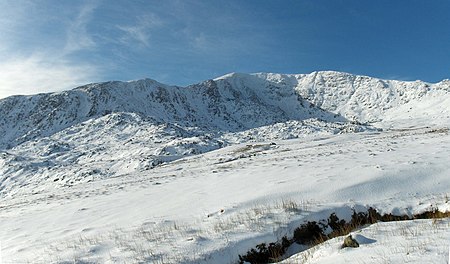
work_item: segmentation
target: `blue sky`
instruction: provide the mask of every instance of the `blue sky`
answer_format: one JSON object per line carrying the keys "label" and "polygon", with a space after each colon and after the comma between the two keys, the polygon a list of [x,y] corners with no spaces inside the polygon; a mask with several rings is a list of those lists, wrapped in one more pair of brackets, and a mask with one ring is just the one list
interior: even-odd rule
{"label": "blue sky", "polygon": [[78,0],[1,0],[0,5],[0,97],[11,95],[55,91],[72,88],[86,83],[113,80],[127,80],[151,78],[167,84],[186,85],[213,78],[231,72],[248,72],[307,73],[318,70],[337,70],[383,78],[409,80],[421,79],[430,82],[436,82],[450,77],[450,0],[376,0],[206,0],[202,1],[186,0],[97,0],[82,1]]}

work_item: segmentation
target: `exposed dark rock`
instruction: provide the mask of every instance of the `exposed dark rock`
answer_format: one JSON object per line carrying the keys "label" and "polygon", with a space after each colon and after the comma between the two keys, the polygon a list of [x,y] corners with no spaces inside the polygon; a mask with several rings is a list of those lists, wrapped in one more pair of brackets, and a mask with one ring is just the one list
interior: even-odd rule
{"label": "exposed dark rock", "polygon": [[359,243],[354,239],[353,239],[351,235],[347,236],[344,240],[344,242],[342,246],[341,247],[341,248],[352,247],[350,248],[355,248],[359,247]]}

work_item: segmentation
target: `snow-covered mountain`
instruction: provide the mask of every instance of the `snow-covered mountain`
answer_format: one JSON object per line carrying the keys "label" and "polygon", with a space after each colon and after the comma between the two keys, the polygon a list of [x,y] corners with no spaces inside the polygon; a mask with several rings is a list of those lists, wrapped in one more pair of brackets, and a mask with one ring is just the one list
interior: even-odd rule
{"label": "snow-covered mountain", "polygon": [[[435,106],[450,92],[450,81],[446,80],[436,84],[431,84],[419,81],[412,82],[392,81],[329,71],[307,74],[289,75],[265,73],[257,74],[231,74],[186,87],[168,86],[149,79],[127,82],[110,82],[86,85],[69,91],[31,96],[12,96],[0,101],[0,131],[1,137],[0,148],[7,149],[37,137],[49,136],[64,129],[82,122],[114,113],[134,113],[154,123],[164,123],[177,124],[184,127],[196,127],[206,131],[239,131],[291,120],[301,120],[316,118],[328,121],[346,121],[343,117],[349,120],[363,122],[375,122],[385,120],[386,114],[404,106],[412,108],[426,100],[434,107],[426,107],[430,112],[438,108],[444,114],[448,114],[448,101],[441,105]],[[422,111],[410,111],[412,115],[422,115]]]}
{"label": "snow-covered mountain", "polygon": [[234,73],[186,87],[168,86],[149,79],[126,82],[111,82],[91,84],[63,92],[25,96],[13,96],[0,100],[0,195],[46,190],[45,183],[58,186],[70,186],[77,183],[116,176],[137,171],[149,170],[160,164],[178,159],[185,156],[203,153],[235,143],[278,140],[314,135],[364,131],[371,128],[360,123],[390,122],[390,126],[404,119],[450,116],[450,84],[448,80],[435,84],[384,80],[338,72],[315,72],[310,74],[287,75],[266,73],[252,74],[240,74]]}
{"label": "snow-covered mountain", "polygon": [[[262,73],[250,75],[236,74],[227,75],[217,79],[232,80],[237,85],[242,84],[252,86],[255,78],[269,83],[273,86],[293,89],[295,93],[308,102],[327,111],[341,115],[349,120],[356,120],[363,123],[368,122],[372,123],[382,121],[386,119],[398,119],[407,118],[412,119],[438,113],[449,115],[450,111],[448,107],[449,103],[450,81],[446,80],[433,84],[420,81],[408,81],[386,80],[340,72],[328,71],[305,74],[289,75],[266,73]],[[403,116],[391,117],[392,113],[400,108],[405,112]],[[417,111],[417,108],[424,108],[426,111]]]}
{"label": "snow-covered mountain", "polygon": [[[25,96],[13,96],[0,100],[0,243],[7,261],[47,263],[86,262],[126,262],[130,259],[140,262],[178,262],[229,263],[261,241],[270,242],[289,231],[305,219],[313,219],[334,210],[349,212],[355,206],[373,205],[386,212],[419,212],[431,206],[448,208],[446,192],[448,188],[448,126],[450,118],[450,80],[433,84],[419,81],[411,82],[380,79],[329,71],[294,75],[265,73],[249,74],[230,74],[186,87],[168,86],[149,79],[126,82],[111,82],[91,84],[63,92]],[[285,203],[286,196],[301,204],[302,210],[294,212]],[[56,259],[48,258],[43,252],[56,255]],[[260,207],[267,199],[273,205]]]}
{"label": "snow-covered mountain", "polygon": [[149,79],[130,82],[111,82],[87,85],[66,92],[31,96],[18,96],[10,97],[0,101],[0,115],[2,116],[0,132],[4,135],[0,143],[3,148],[9,148],[38,137],[48,136],[67,128],[91,120],[118,113],[133,113],[155,124],[164,123],[177,124],[183,127],[194,127],[207,131],[238,131],[291,120],[303,120],[309,118],[318,118],[336,121],[343,121],[332,114],[313,106],[309,102],[302,99],[290,86],[275,86],[271,83],[257,78],[251,78],[256,83],[249,83],[250,78],[236,78],[236,76],[215,81],[211,80],[184,88],[173,86],[168,86]]}

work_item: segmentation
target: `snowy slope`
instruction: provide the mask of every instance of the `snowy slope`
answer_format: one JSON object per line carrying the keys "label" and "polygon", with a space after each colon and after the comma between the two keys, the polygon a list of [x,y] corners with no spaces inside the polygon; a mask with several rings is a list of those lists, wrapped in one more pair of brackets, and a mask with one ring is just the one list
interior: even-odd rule
{"label": "snowy slope", "polygon": [[[309,118],[318,118],[330,121],[346,121],[341,117],[332,115],[336,113],[350,120],[356,120],[360,122],[375,122],[387,119],[393,119],[398,113],[396,109],[401,108],[401,118],[411,118],[438,114],[449,116],[448,95],[450,88],[450,82],[446,80],[436,84],[425,83],[420,81],[406,82],[379,79],[336,72],[315,72],[310,74],[291,75],[273,74],[231,74],[184,88],[164,85],[150,79],[128,82],[111,82],[88,85],[60,93],[29,96],[15,96],[0,100],[0,134],[4,135],[0,142],[0,147],[8,148],[40,136],[47,136],[75,124],[115,112],[129,112],[152,118],[157,122],[176,123],[183,126],[196,127],[212,130],[238,131],[290,120],[303,120]],[[433,103],[440,103],[439,109],[432,108]],[[415,111],[420,107],[428,109],[424,111]],[[422,105],[423,99],[427,99],[427,105]]]}
{"label": "snowy slope", "polygon": [[323,244],[296,255],[280,263],[287,264],[302,263],[307,264],[318,263],[322,264],[347,263],[448,263],[449,259],[449,246],[448,239],[450,236],[450,222],[448,218],[443,220],[425,220],[405,221],[390,223],[379,223],[364,229],[355,232],[351,235],[357,240],[359,240],[360,248],[354,249],[349,248],[345,249],[339,249],[343,242],[343,238],[338,238],[328,241]]}
{"label": "snowy slope", "polygon": [[[448,100],[448,94],[450,91],[450,82],[447,80],[434,84],[418,81],[411,82],[391,80],[385,80],[364,76],[354,75],[346,73],[329,71],[323,72],[314,72],[310,74],[293,75],[271,74],[254,74],[259,78],[275,83],[281,86],[291,86],[304,99],[323,109],[331,112],[340,114],[350,120],[357,120],[362,123],[383,121],[387,118],[392,119],[413,119],[417,117],[432,116],[436,114],[450,116],[450,110]],[[429,100],[426,106],[432,106],[433,102],[442,105],[437,109],[430,107],[424,107],[423,101],[425,99]],[[400,113],[394,111],[400,107],[403,116],[396,116]],[[422,112],[423,108],[428,109]]]}
{"label": "snowy slope", "polygon": [[8,97],[0,102],[0,159],[0,192],[0,196],[45,191],[49,186],[69,187],[77,183],[118,176],[135,171],[145,171],[165,162],[169,162],[185,156],[203,153],[234,143],[280,139],[295,138],[314,133],[329,134],[367,130],[363,126],[347,122],[343,117],[323,110],[310,104],[299,96],[292,87],[279,86],[250,75],[238,79],[234,75],[229,78],[201,83],[184,88],[164,85],[148,79],[130,82],[111,82],[88,85],[60,93]]}
{"label": "snowy slope", "polygon": [[282,93],[272,96],[270,83],[257,84],[247,87],[239,85],[231,85],[228,80],[215,82],[209,81],[184,88],[164,85],[150,79],[130,82],[111,82],[89,85],[60,93],[46,94],[31,96],[15,96],[0,100],[0,132],[3,136],[0,142],[0,147],[9,148],[38,137],[51,135],[63,129],[91,119],[100,117],[115,112],[121,112],[134,113],[153,120],[153,122],[175,123],[183,126],[204,128],[209,131],[218,130],[234,131],[252,128],[290,120],[301,120],[309,118],[320,118],[328,120],[344,120],[315,107],[312,107],[292,90],[287,93]]}
{"label": "snowy slope", "polygon": [[[49,263],[88,262],[148,262],[163,263],[182,262],[229,263],[258,243],[271,242],[290,232],[302,221],[323,217],[335,210],[348,211],[353,207],[375,206],[384,212],[405,213],[420,212],[432,206],[447,209],[449,157],[450,85],[448,80],[436,84],[385,80],[336,72],[315,72],[310,74],[287,75],[266,73],[250,74],[231,74],[186,87],[168,86],[149,79],[129,82],[111,82],[87,85],[59,93],[7,97],[0,101],[0,255],[6,263],[27,262]],[[285,200],[297,202],[299,210],[286,207]],[[360,123],[369,123],[384,130],[378,130]]]}
{"label": "snowy slope", "polygon": [[[181,159],[146,172],[133,173],[92,183],[85,183],[62,189],[48,189],[44,192],[2,199],[0,221],[3,260],[12,262],[53,263],[58,262],[135,263],[140,261],[154,263],[186,263],[189,259],[196,263],[229,263],[237,260],[238,255],[263,242],[272,242],[291,232],[305,220],[321,219],[336,211],[341,219],[354,207],[374,206],[382,212],[405,213],[416,213],[433,207],[448,210],[450,159],[448,130],[420,129],[385,133],[362,133],[281,141],[276,144],[243,144]],[[293,201],[297,206],[284,206],[282,201]],[[369,238],[386,243],[377,237],[364,234]],[[372,261],[366,259],[367,263],[379,263],[377,258]],[[433,240],[431,235],[424,238]]]}

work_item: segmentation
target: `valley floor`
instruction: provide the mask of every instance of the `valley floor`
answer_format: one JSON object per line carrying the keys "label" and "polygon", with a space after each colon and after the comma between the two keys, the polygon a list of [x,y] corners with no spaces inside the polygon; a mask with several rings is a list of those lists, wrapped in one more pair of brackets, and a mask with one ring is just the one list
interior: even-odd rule
{"label": "valley floor", "polygon": [[[341,218],[348,218],[352,211],[371,206],[384,213],[411,214],[434,208],[444,211],[449,210],[450,170],[450,138],[447,127],[439,126],[428,128],[401,129],[384,132],[369,132],[260,143],[237,145],[167,163],[146,172],[129,174],[118,177],[66,187],[39,186],[46,191],[33,194],[33,186],[23,186],[24,191],[20,194],[0,200],[0,228],[1,258],[4,263],[132,263],[138,262],[163,263],[233,263],[249,249],[262,242],[272,242],[292,233],[294,229],[305,221],[324,219],[333,211]],[[380,223],[353,233],[362,241],[361,248],[340,250],[336,247],[343,239],[338,238],[289,259],[286,263],[332,263],[444,263],[448,257],[449,220]]]}

